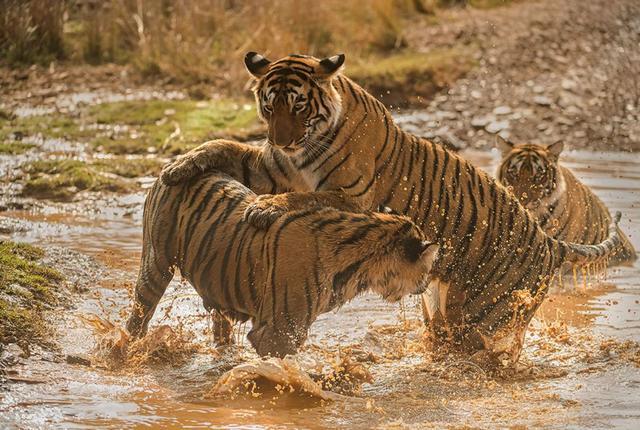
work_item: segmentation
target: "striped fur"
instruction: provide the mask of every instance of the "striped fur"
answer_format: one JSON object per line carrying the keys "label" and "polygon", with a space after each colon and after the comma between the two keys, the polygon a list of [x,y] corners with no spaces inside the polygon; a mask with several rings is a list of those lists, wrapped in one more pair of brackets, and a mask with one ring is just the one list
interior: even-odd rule
{"label": "striped fur", "polygon": [[[558,241],[546,235],[529,213],[506,189],[462,158],[437,144],[402,131],[383,104],[337,70],[330,77],[324,69],[316,80],[315,73],[323,61],[311,57],[290,56],[271,63],[266,60],[259,69],[248,67],[256,79],[255,90],[259,113],[271,128],[274,113],[306,124],[304,139],[269,140],[259,147],[224,141],[208,142],[167,166],[162,173],[162,181],[175,184],[214,167],[222,169],[261,195],[244,213],[254,224],[264,227],[287,210],[323,206],[330,206],[346,210],[369,210],[383,206],[412,218],[428,237],[439,238],[440,257],[434,267],[428,293],[423,298],[434,336],[440,342],[473,352],[489,349],[498,355],[502,349],[513,359],[518,359],[525,328],[545,293],[550,278],[563,262],[590,262],[606,256],[620,242],[615,230],[608,240],[597,246],[580,246]],[[306,106],[303,110],[290,104],[305,93]],[[524,299],[527,294],[535,298],[535,303]]]}
{"label": "striped fur", "polygon": [[142,335],[176,269],[195,287],[207,310],[216,312],[218,341],[228,340],[232,321],[253,321],[248,338],[259,354],[281,356],[295,352],[306,338],[308,329],[318,315],[340,306],[367,289],[395,302],[405,295],[422,292],[426,286],[426,275],[434,260],[438,246],[427,242],[423,233],[405,216],[368,213],[354,214],[331,209],[314,208],[285,214],[267,230],[261,230],[242,220],[244,210],[257,197],[252,191],[227,176],[213,172],[180,186],[168,187],[157,180],[147,197],[144,210],[143,251],[135,295],[135,307],[126,327],[133,336]]}
{"label": "striped fur", "polygon": [[[545,147],[531,144],[516,145],[498,137],[498,144],[502,154],[502,160],[497,173],[498,180],[509,189],[534,216],[545,232],[558,239],[571,242],[586,244],[594,244],[606,239],[611,221],[610,213],[604,203],[585,185],[580,182],[569,169],[558,164],[558,159],[563,147],[562,141]],[[610,258],[610,264],[631,264],[638,258],[629,238],[621,231],[617,231],[623,243]]]}

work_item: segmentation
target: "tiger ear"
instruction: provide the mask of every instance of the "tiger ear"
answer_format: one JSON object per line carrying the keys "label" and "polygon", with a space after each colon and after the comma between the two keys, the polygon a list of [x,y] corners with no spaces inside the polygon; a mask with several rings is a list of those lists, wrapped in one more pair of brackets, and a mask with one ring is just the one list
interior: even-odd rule
{"label": "tiger ear", "polygon": [[345,54],[339,54],[331,57],[328,57],[321,60],[315,74],[318,78],[323,79],[329,79],[341,70],[345,60]]}
{"label": "tiger ear", "polygon": [[257,78],[261,78],[266,73],[271,62],[263,56],[255,52],[249,52],[245,55],[244,62],[246,67],[250,74]]}
{"label": "tiger ear", "polygon": [[547,146],[546,149],[550,155],[555,156],[553,157],[558,158],[564,148],[564,142],[561,140]]}
{"label": "tiger ear", "polygon": [[498,148],[501,152],[503,156],[507,155],[514,148],[514,144],[511,142],[505,139],[501,136],[498,134],[497,136],[496,134],[495,144],[496,148]]}
{"label": "tiger ear", "polygon": [[404,250],[404,254],[407,259],[412,262],[416,262],[420,258],[433,258],[435,254],[439,249],[439,245],[435,243],[424,240],[421,240],[414,237],[404,239],[403,246]]}

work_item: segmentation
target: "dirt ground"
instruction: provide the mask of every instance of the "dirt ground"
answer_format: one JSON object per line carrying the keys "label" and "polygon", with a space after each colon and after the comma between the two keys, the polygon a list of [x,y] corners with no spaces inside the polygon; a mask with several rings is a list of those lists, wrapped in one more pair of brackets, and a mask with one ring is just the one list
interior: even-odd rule
{"label": "dirt ground", "polygon": [[566,147],[634,151],[640,150],[640,3],[634,0],[550,1],[520,2],[515,6],[484,11],[459,10],[450,12],[448,19],[441,19],[442,25],[412,30],[409,44],[426,48],[464,42],[478,44],[477,67],[464,78],[457,81],[448,91],[440,93],[430,101],[419,122],[422,129],[425,125],[433,131],[426,136],[438,136],[457,147],[487,148],[493,145],[493,134],[498,133],[519,143],[527,142],[548,144],[563,139]]}

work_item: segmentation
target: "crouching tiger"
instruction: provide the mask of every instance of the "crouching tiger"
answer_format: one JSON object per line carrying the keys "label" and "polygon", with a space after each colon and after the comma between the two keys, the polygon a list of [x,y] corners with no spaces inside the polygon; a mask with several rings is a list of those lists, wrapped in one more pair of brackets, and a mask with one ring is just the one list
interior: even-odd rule
{"label": "crouching tiger", "polygon": [[[497,144],[502,154],[502,160],[497,173],[498,180],[509,189],[534,216],[541,226],[549,235],[565,241],[587,244],[598,243],[607,237],[611,216],[604,203],[566,167],[559,165],[559,157],[564,147],[561,141],[545,147],[532,144],[517,145],[497,136]],[[629,239],[622,231],[617,231],[622,243],[609,259],[609,264],[632,264],[638,257]]]}
{"label": "crouching tiger", "polygon": [[228,176],[214,172],[180,186],[168,187],[157,180],[146,199],[144,210],[143,249],[139,274],[135,290],[135,304],[126,328],[134,336],[145,334],[148,323],[176,268],[195,287],[207,310],[213,310],[224,316],[223,327],[217,327],[218,341],[224,341],[231,330],[231,322],[252,320],[252,328],[247,337],[259,355],[282,356],[296,352],[306,338],[309,327],[319,315],[342,305],[364,291],[371,290],[391,302],[409,294],[421,293],[427,284],[426,276],[436,257],[438,245],[427,242],[424,234],[407,217],[373,213],[356,214],[330,209],[317,208],[285,214],[267,230],[260,230],[242,220],[244,209],[257,198],[253,192]]}
{"label": "crouching tiger", "polygon": [[506,351],[515,362],[520,352],[525,328],[544,296],[550,278],[563,262],[587,263],[607,256],[620,241],[615,229],[608,240],[597,246],[583,246],[557,241],[543,232],[527,210],[505,188],[467,161],[439,145],[406,132],[396,125],[391,114],[382,103],[340,72],[344,55],[321,59],[293,54],[273,62],[251,51],[245,58],[246,68],[255,79],[254,92],[260,118],[268,124],[268,137],[261,147],[226,141],[216,141],[205,143],[166,167],[161,177],[165,183],[176,184],[210,169],[223,170],[261,195],[247,208],[246,217],[255,225],[266,226],[286,211],[321,206],[330,206],[350,211],[369,210],[383,206],[411,218],[428,237],[437,239],[441,246],[424,302],[433,335],[440,343],[470,352],[489,350],[500,356]]}

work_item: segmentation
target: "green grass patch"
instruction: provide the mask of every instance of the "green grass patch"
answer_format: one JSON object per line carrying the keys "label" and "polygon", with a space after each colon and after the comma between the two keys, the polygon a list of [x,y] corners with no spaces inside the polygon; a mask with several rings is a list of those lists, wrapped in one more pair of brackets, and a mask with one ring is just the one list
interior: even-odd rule
{"label": "green grass patch", "polygon": [[26,152],[36,145],[17,142],[0,142],[0,155],[17,155],[22,154]]}
{"label": "green grass patch", "polygon": [[415,104],[416,100],[427,98],[455,81],[471,70],[475,63],[471,57],[472,50],[469,46],[442,50],[438,50],[428,53],[419,53],[408,51],[385,57],[371,57],[365,62],[357,63],[347,68],[346,74],[358,83],[362,85],[388,105],[399,106],[406,106]]}
{"label": "green grass patch", "polygon": [[75,194],[81,191],[131,192],[137,190],[137,184],[130,179],[146,176],[157,176],[164,164],[161,160],[153,158],[134,158],[115,157],[104,159],[100,159],[90,162],[70,159],[42,160],[36,161],[23,165],[22,169],[26,176],[24,182],[23,195],[36,198],[63,201],[71,200]]}
{"label": "green grass patch", "polygon": [[7,140],[11,134],[18,134],[24,137],[31,136],[41,135],[48,138],[53,138],[64,139],[72,141],[84,141],[91,137],[95,136],[96,131],[83,127],[82,122],[78,119],[63,115],[57,114],[49,114],[0,120],[0,140]]}
{"label": "green grass patch", "polygon": [[347,69],[346,74],[356,81],[368,82],[373,80],[390,79],[396,82],[405,82],[418,75],[422,75],[438,71],[444,79],[448,75],[454,80],[462,73],[468,70],[473,63],[469,58],[469,53],[462,49],[458,49],[440,50],[426,53],[405,52],[381,58],[372,57],[365,63],[357,64]]}
{"label": "green grass patch", "polygon": [[[255,134],[261,125],[257,118],[253,101],[238,103],[227,100],[207,101],[180,100],[175,101],[153,100],[149,101],[129,101],[94,105],[76,117],[57,114],[41,115],[19,118],[0,118],[0,141],[6,141],[15,133],[23,137],[41,135],[47,138],[58,138],[91,144],[93,148],[103,152],[115,154],[144,154],[151,152],[174,154],[183,152],[208,140],[223,137],[242,140]],[[16,153],[25,148],[7,141],[0,147],[0,153]]]}
{"label": "green grass patch", "polygon": [[63,159],[65,160],[46,160],[29,163],[22,167],[24,172],[28,174],[22,192],[23,196],[55,200],[70,200],[78,191],[94,191],[131,192],[135,187],[131,183],[116,175],[109,175],[105,167],[96,166],[77,160]]}
{"label": "green grass patch", "polygon": [[92,162],[91,166],[103,172],[114,174],[126,178],[134,178],[146,176],[156,176],[159,174],[164,163],[160,160],[152,158],[142,158],[128,159],[117,157],[116,158],[104,159]]}
{"label": "green grass patch", "polygon": [[128,125],[128,133],[114,135],[108,138],[98,137],[92,141],[93,146],[107,152],[121,154],[146,153],[149,148],[162,153],[173,154],[182,152],[207,140],[222,137],[237,137],[254,132],[260,126],[253,103],[244,104],[227,101],[194,101],[190,100],[170,101],[152,100],[154,101],[131,101],[98,105],[90,108],[89,117],[99,124],[118,125]]}
{"label": "green grass patch", "polygon": [[50,331],[46,325],[42,316],[42,311],[57,304],[55,289],[63,280],[63,276],[54,269],[42,266],[38,262],[44,254],[41,249],[29,245],[6,241],[0,241],[0,343],[15,342],[24,347],[34,343],[45,345],[50,345]]}

